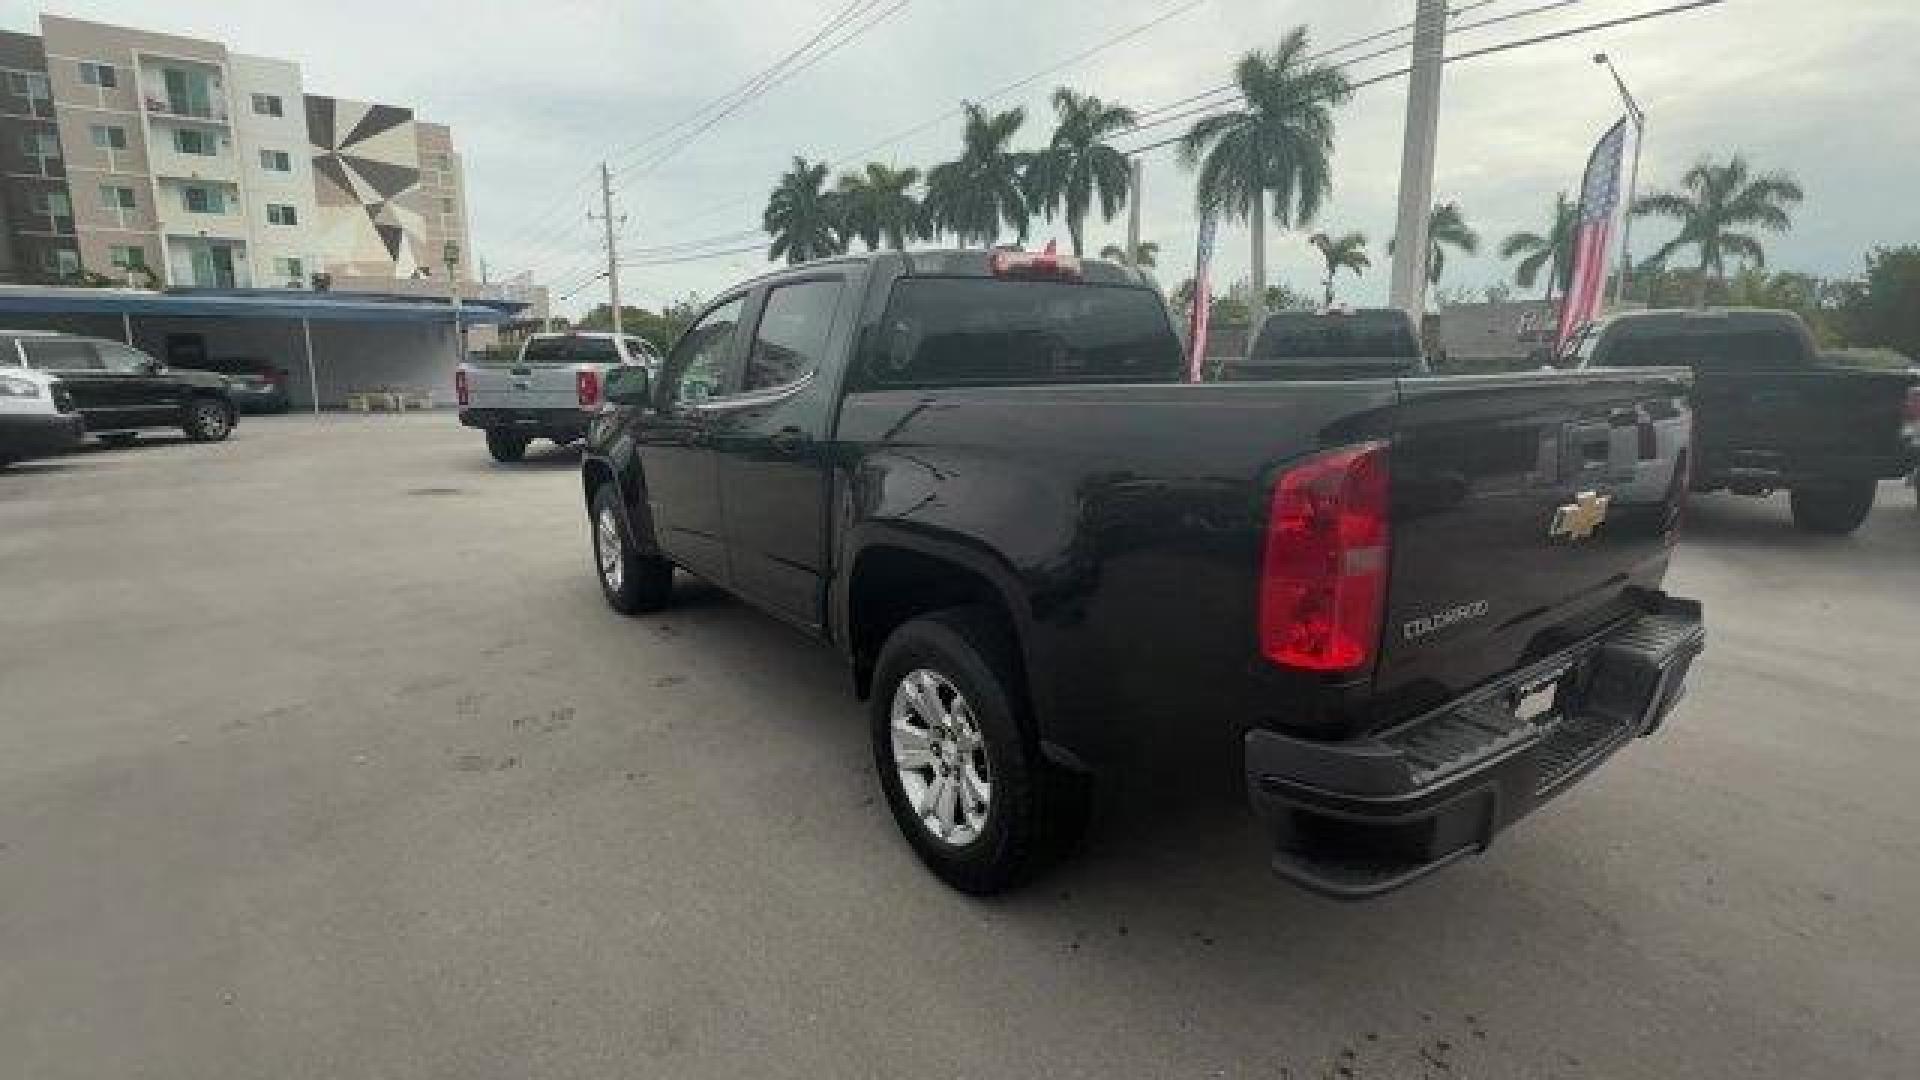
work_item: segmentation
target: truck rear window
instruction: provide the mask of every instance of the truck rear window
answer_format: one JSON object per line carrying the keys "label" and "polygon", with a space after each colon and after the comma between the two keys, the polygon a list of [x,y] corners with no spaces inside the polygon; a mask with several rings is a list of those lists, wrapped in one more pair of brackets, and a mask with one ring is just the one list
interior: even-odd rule
{"label": "truck rear window", "polygon": [[1182,350],[1159,295],[1146,289],[1065,282],[971,278],[908,278],[894,286],[880,338],[867,360],[867,384],[888,387],[1176,381],[1183,377]]}
{"label": "truck rear window", "polygon": [[1271,315],[1264,324],[1250,354],[1255,363],[1281,363],[1295,359],[1367,359],[1400,358],[1416,360],[1422,355],[1405,317],[1396,312],[1358,312],[1350,314],[1326,314],[1281,312]]}
{"label": "truck rear window", "polygon": [[1684,366],[1707,370],[1796,368],[1807,366],[1798,337],[1786,330],[1757,329],[1740,331],[1625,334],[1608,341],[1604,336],[1592,360],[1595,365],[1626,367],[1649,366]]}

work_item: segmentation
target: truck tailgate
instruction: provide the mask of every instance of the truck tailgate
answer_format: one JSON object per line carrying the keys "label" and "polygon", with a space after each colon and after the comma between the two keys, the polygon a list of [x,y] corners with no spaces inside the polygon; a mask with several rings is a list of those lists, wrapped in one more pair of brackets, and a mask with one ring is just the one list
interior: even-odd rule
{"label": "truck tailgate", "polygon": [[1390,583],[1376,677],[1385,721],[1437,703],[1594,631],[1629,611],[1635,589],[1656,587],[1669,553],[1689,449],[1688,373],[1681,369],[1647,368],[1582,374],[1548,373],[1403,380],[1391,460],[1393,493]]}
{"label": "truck tailgate", "polygon": [[485,409],[576,409],[580,408],[576,381],[579,367],[574,365],[536,365],[490,366],[473,365],[467,369],[470,407]]}
{"label": "truck tailgate", "polygon": [[1713,452],[1700,462],[1712,474],[1749,468],[1792,474],[1845,465],[1846,461],[1899,457],[1906,376],[1905,372],[1818,367],[1797,369],[1702,370],[1697,376],[1694,394],[1696,437],[1702,448]]}

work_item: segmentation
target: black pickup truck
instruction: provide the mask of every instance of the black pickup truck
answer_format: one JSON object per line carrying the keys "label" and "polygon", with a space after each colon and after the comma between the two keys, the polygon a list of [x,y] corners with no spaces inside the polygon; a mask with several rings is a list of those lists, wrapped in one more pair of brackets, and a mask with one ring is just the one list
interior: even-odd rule
{"label": "black pickup truck", "polygon": [[1586,326],[1569,339],[1562,363],[1583,368],[1630,368],[1652,365],[1688,367],[1694,372],[1695,456],[1691,486],[1694,491],[1730,490],[1738,494],[1762,496],[1787,489],[1795,524],[1807,531],[1845,536],[1859,527],[1871,511],[1880,479],[1905,476],[1914,466],[1913,448],[1903,439],[1902,426],[1913,376],[1905,371],[1848,367],[1822,361],[1807,326],[1791,311],[1762,309],[1680,309],[1621,312]]}
{"label": "black pickup truck", "polygon": [[1073,839],[1100,770],[1206,740],[1235,754],[1280,875],[1336,897],[1375,896],[1464,857],[1665,717],[1705,639],[1699,605],[1661,592],[1683,494],[1688,413],[1684,370],[1190,384],[1162,297],[1133,269],[1024,252],[884,252],[787,268],[722,294],[683,335],[656,380],[642,367],[615,370],[589,436],[582,477],[600,584],[613,608],[632,615],[667,603],[676,566],[710,580],[842,650],[869,709],[873,750],[886,799],[915,852],[953,887],[984,894],[1013,885]]}

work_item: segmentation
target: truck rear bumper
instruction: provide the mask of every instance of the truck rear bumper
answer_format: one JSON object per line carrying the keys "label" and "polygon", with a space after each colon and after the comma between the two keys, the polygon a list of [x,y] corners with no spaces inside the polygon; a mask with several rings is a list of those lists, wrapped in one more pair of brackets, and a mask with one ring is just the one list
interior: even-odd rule
{"label": "truck rear bumper", "polygon": [[501,429],[518,431],[530,436],[554,439],[558,441],[573,441],[584,437],[593,415],[580,410],[564,409],[461,408],[458,419],[465,426],[481,429]]}
{"label": "truck rear bumper", "polygon": [[1488,846],[1496,834],[1568,788],[1633,738],[1652,733],[1681,696],[1687,671],[1706,643],[1701,608],[1696,601],[1662,596],[1650,611],[1379,735],[1345,743],[1312,742],[1261,729],[1245,736],[1245,764],[1251,802],[1273,841],[1272,869],[1283,878],[1334,898],[1357,900],[1385,894]]}

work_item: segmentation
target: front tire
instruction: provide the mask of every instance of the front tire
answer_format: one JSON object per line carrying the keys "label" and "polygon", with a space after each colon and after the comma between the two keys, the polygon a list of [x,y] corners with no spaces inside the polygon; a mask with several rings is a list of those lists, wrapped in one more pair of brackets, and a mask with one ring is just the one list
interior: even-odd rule
{"label": "front tire", "polygon": [[905,622],[888,639],[877,660],[870,715],[873,751],[883,790],[900,830],[923,863],[951,887],[973,895],[991,895],[1022,884],[1077,840],[1085,825],[1089,791],[1085,779],[1047,761],[1021,720],[1024,708],[1012,638],[993,610],[978,606],[948,609]]}
{"label": "front tire", "polygon": [[637,549],[629,535],[619,503],[616,484],[606,483],[599,488],[592,503],[592,534],[597,575],[607,602],[617,611],[630,617],[657,610],[667,603],[671,593],[673,565],[656,553]]}
{"label": "front tire", "polygon": [[1796,487],[1790,492],[1790,504],[1795,525],[1805,531],[1827,535],[1848,535],[1855,531],[1866,519],[1872,508],[1877,490],[1877,482],[1872,476],[1838,480],[1814,486]]}
{"label": "front tire", "polygon": [[522,460],[530,441],[528,437],[515,432],[497,429],[488,429],[485,434],[488,451],[495,460],[502,463],[514,463]]}
{"label": "front tire", "polygon": [[234,417],[232,406],[226,402],[210,397],[194,398],[187,404],[183,430],[189,439],[196,442],[213,442],[224,441],[232,432]]}

